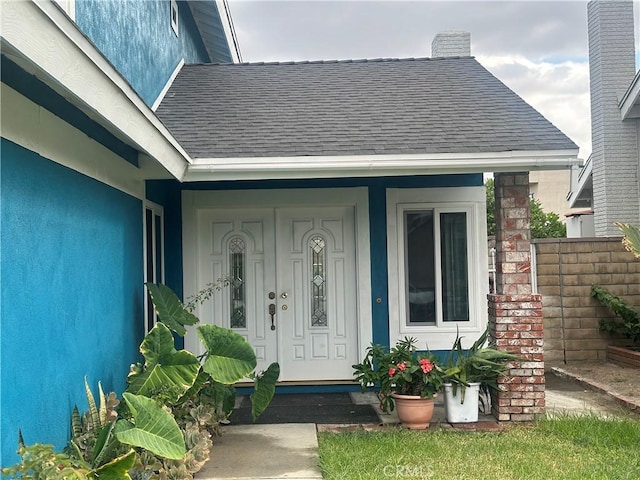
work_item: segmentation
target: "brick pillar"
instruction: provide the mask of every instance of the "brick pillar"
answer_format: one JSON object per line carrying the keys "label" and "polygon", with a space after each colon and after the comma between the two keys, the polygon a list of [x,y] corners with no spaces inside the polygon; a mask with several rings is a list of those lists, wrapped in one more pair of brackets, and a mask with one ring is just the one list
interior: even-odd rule
{"label": "brick pillar", "polygon": [[522,362],[513,362],[511,367],[498,381],[502,391],[492,392],[492,412],[499,421],[532,421],[536,415],[545,413],[545,397],[543,321],[541,296],[532,293],[531,278],[529,181],[529,173],[510,173],[495,175],[496,261],[496,295],[488,295],[490,342],[495,347],[515,354],[522,358]]}
{"label": "brick pillar", "polygon": [[514,362],[504,376],[497,379],[502,391],[492,391],[492,412],[499,421],[533,421],[536,415],[545,413],[545,392],[542,301],[540,294],[528,294],[523,295],[489,295],[489,317],[490,341],[497,349],[504,350],[522,357],[523,362]]}
{"label": "brick pillar", "polygon": [[496,294],[531,294],[530,221],[529,194],[529,176],[526,172],[511,174],[496,174],[494,179],[495,191],[496,250]]}

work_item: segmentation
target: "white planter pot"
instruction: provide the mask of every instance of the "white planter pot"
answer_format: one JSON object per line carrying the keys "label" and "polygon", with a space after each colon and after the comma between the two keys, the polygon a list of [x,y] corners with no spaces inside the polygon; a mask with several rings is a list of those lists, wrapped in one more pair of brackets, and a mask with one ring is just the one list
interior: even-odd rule
{"label": "white planter pot", "polygon": [[471,383],[465,388],[464,403],[462,403],[462,387],[457,386],[456,391],[456,395],[453,394],[453,384],[444,384],[444,396],[447,421],[451,423],[469,423],[478,421],[479,401],[479,393],[480,383]]}

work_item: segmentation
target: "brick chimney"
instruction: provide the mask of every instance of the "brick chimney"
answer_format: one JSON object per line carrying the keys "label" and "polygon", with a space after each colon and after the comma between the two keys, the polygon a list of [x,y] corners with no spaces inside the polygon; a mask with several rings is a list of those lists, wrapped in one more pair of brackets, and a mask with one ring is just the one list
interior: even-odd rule
{"label": "brick chimney", "polygon": [[433,39],[431,48],[432,50],[432,57],[459,57],[470,56],[470,33],[462,31],[439,32]]}
{"label": "brick chimney", "polygon": [[612,222],[618,221],[640,224],[640,210],[638,176],[637,136],[635,122],[622,120],[619,105],[620,100],[633,81],[635,73],[635,60],[633,2],[628,0],[590,1],[587,6],[589,45],[591,107],[593,203],[595,230],[597,236],[621,235]]}

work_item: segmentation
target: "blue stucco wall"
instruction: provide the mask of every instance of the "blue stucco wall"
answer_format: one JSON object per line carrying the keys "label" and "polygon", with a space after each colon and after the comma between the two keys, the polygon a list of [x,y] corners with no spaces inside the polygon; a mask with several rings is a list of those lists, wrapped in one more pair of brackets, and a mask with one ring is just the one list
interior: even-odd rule
{"label": "blue stucco wall", "polygon": [[0,234],[0,302],[1,326],[0,349],[2,372],[0,381],[1,465],[15,463],[18,429],[22,429],[26,442],[52,443],[57,447],[63,447],[68,439],[71,408],[77,403],[82,410],[87,406],[82,382],[85,375],[95,390],[100,379],[106,391],[123,392],[130,363],[138,360],[138,346],[143,334],[142,204],[139,200],[53,162],[3,139],[1,144],[0,177],[0,210],[2,222]]}
{"label": "blue stucco wall", "polygon": [[131,85],[148,105],[152,105],[182,58],[187,63],[210,62],[209,57],[199,35],[189,8],[184,2],[178,2],[179,12],[179,37],[175,35],[171,27],[170,18],[170,0],[125,1],[121,0],[76,0],[76,22],[81,30],[87,35]]}

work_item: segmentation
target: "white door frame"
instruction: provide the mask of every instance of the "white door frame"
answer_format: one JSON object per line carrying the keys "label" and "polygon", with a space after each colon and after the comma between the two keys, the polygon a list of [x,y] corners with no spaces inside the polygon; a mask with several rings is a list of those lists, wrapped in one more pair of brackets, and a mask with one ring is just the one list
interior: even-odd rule
{"label": "white door frame", "polygon": [[366,349],[372,340],[371,276],[370,253],[369,217],[368,189],[364,187],[350,188],[284,189],[218,191],[182,191],[183,238],[183,265],[184,293],[185,299],[196,293],[202,286],[197,285],[198,272],[197,255],[197,242],[193,241],[197,234],[197,211],[201,209],[220,208],[229,209],[254,207],[258,206],[263,207],[276,208],[326,206],[353,206],[355,219],[357,316],[357,349],[359,358],[363,358]]}

